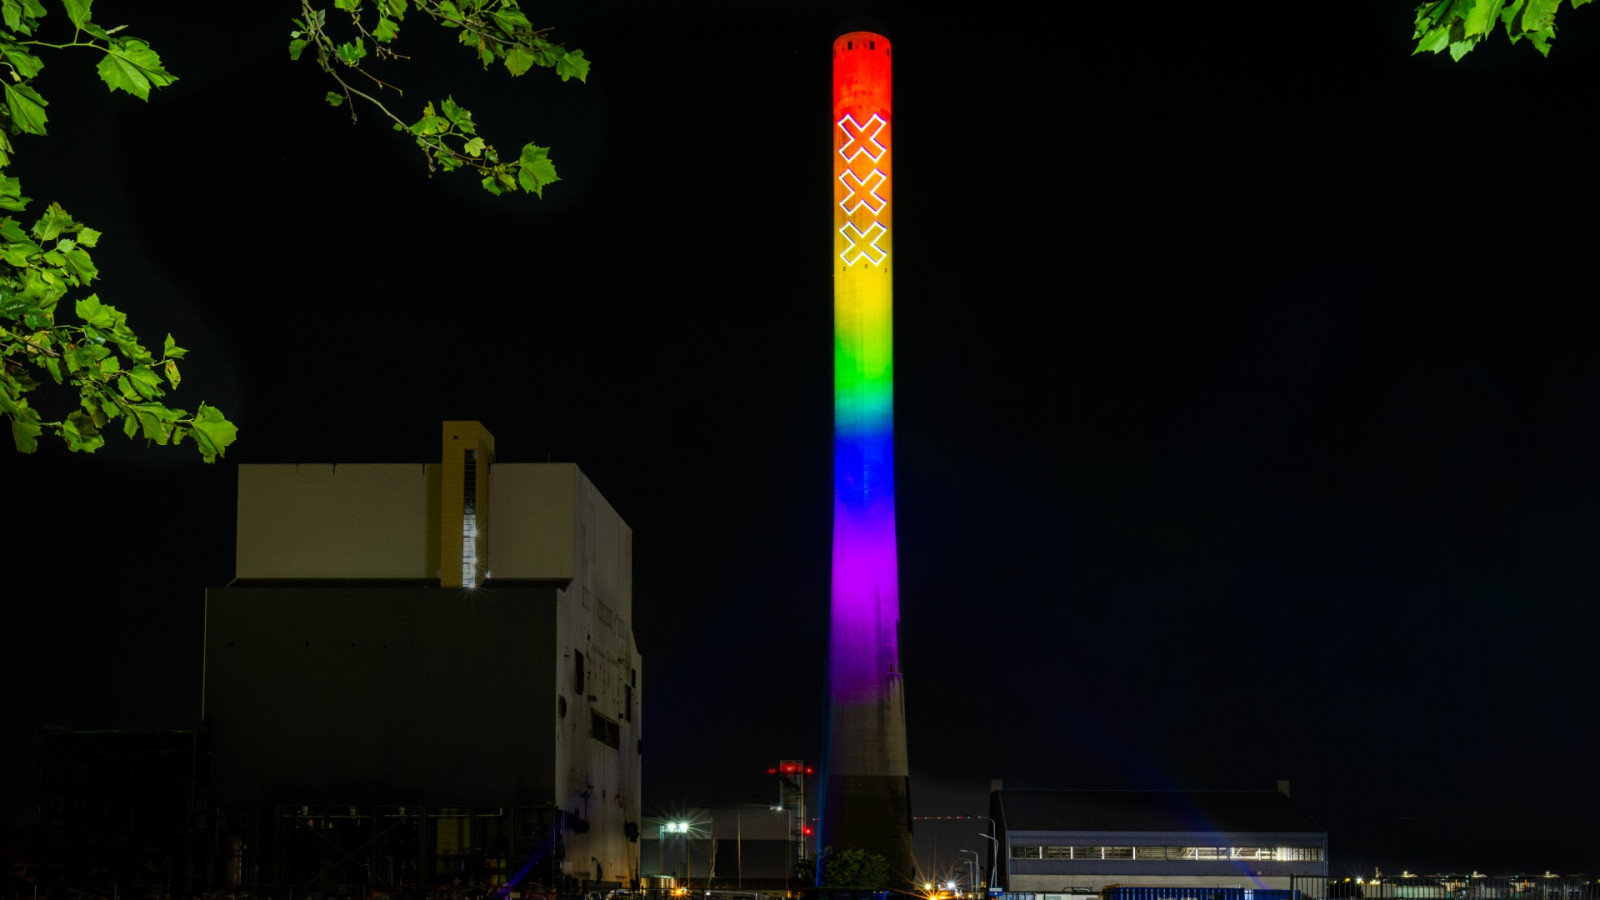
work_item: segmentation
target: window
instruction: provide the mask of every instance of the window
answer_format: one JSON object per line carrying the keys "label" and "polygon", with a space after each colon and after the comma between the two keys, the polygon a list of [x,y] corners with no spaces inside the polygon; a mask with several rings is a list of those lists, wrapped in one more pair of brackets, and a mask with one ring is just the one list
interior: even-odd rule
{"label": "window", "polygon": [[1084,860],[1181,860],[1204,861],[1239,860],[1265,860],[1319,862],[1324,861],[1321,847],[1177,847],[1147,846],[1131,847],[1075,845],[1071,846],[1012,846],[1011,859]]}
{"label": "window", "polygon": [[591,738],[601,742],[613,748],[620,748],[620,729],[617,723],[596,712],[591,711]]}
{"label": "window", "polygon": [[574,650],[575,667],[574,676],[575,691],[581,696],[585,691],[585,661],[584,656],[581,652]]}
{"label": "window", "polygon": [[627,721],[632,721],[633,717],[632,712],[634,691],[632,684],[623,686],[625,692],[624,699],[623,718]]}
{"label": "window", "polygon": [[476,568],[477,557],[476,548],[476,449],[465,450],[463,474],[462,554],[462,584],[466,587],[477,587]]}

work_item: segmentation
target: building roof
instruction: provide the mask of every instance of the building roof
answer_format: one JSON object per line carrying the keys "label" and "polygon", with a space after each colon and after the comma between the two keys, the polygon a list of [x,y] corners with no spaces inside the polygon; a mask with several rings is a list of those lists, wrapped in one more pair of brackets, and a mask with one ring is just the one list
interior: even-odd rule
{"label": "building roof", "polygon": [[1008,831],[1170,832],[1175,831],[1219,832],[1322,832],[1320,827],[1284,794],[1273,791],[1065,791],[1001,790],[995,793],[996,816]]}

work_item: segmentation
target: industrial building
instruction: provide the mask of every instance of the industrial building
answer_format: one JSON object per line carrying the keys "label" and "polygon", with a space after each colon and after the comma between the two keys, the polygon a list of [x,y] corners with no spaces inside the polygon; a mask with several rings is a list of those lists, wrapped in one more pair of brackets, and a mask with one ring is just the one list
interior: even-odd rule
{"label": "industrial building", "polygon": [[808,815],[807,778],[815,772],[801,760],[789,759],[767,770],[777,785],[776,803],[751,803],[679,809],[668,816],[646,816],[640,861],[647,885],[684,890],[692,894],[706,891],[751,898],[790,896],[813,882],[801,879],[800,859],[816,855],[813,821]]}
{"label": "industrial building", "polygon": [[671,818],[646,816],[640,861],[649,883],[685,888],[692,895],[706,891],[782,897],[811,885],[801,883],[794,868],[804,846],[791,839],[787,811],[756,805],[688,809]]}
{"label": "industrial building", "polygon": [[30,888],[71,885],[82,893],[130,896],[169,896],[188,887],[190,868],[199,850],[188,822],[198,735],[193,730],[87,730],[47,724],[41,729],[39,745],[39,817],[32,825],[28,849],[12,860],[11,875],[27,881]]}
{"label": "industrial building", "polygon": [[210,795],[219,863],[208,882],[270,895],[287,891],[360,894],[436,885],[469,890],[495,886],[548,894],[630,888],[639,882],[642,665],[632,632],[631,531],[580,470],[572,464],[495,463],[493,437],[477,422],[445,422],[440,461],[389,465],[248,465],[240,466],[236,579],[207,593],[203,711],[210,738]]}
{"label": "industrial building", "polygon": [[991,789],[991,816],[996,824],[998,858],[990,862],[998,883],[1006,892],[1071,895],[1097,894],[1106,886],[1290,888],[1292,880],[1327,877],[1327,833],[1290,800],[1288,782],[1280,782],[1277,791],[1075,791],[1007,790],[997,782]]}

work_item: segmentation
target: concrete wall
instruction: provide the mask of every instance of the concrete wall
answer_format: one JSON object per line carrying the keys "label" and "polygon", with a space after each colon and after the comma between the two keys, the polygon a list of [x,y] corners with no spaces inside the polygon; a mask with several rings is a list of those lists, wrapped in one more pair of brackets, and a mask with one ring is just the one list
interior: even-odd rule
{"label": "concrete wall", "polygon": [[[559,699],[569,711],[558,723],[555,745],[555,789],[562,808],[577,811],[591,829],[571,842],[564,865],[568,873],[580,877],[599,858],[605,880],[632,880],[639,875],[638,844],[627,838],[627,826],[641,827],[640,756],[642,725],[643,670],[631,625],[631,531],[590,482],[574,468],[555,466],[495,466],[496,510],[520,502],[546,478],[553,493],[558,469],[568,469],[559,486],[571,485],[570,520],[572,579],[558,594],[558,628],[553,666]],[[503,530],[507,523],[499,519],[491,543],[493,574],[498,581],[510,560],[512,573],[530,573],[538,557],[520,544],[523,524]],[[593,736],[598,715],[601,727],[616,727],[616,747]],[[578,656],[583,660],[582,690],[578,689]]]}
{"label": "concrete wall", "polygon": [[438,577],[438,473],[433,465],[240,465],[239,470],[238,534],[235,577],[242,579],[422,579]]}
{"label": "concrete wall", "polygon": [[222,804],[326,804],[526,805],[555,802],[551,737],[556,687],[548,661],[555,653],[556,590],[546,586],[474,591],[377,586],[213,588],[207,594],[204,713],[212,727],[214,796]]}
{"label": "concrete wall", "polygon": [[504,580],[569,580],[577,572],[578,500],[580,482],[588,483],[574,464],[517,464],[497,463],[490,468],[490,505],[493,517],[489,523],[489,577]]}

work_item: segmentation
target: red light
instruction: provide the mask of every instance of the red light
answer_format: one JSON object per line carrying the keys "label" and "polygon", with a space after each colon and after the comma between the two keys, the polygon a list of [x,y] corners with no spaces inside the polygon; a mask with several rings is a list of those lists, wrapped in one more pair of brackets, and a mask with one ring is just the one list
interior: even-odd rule
{"label": "red light", "polygon": [[803,833],[805,836],[809,836],[813,834],[813,829],[809,826],[805,826],[803,829]]}
{"label": "red light", "polygon": [[804,774],[810,775],[814,773],[814,768],[807,766],[804,770]]}
{"label": "red light", "polygon": [[799,764],[793,763],[786,763],[781,766],[783,772],[786,774],[792,774],[801,772],[802,768]]}
{"label": "red light", "polygon": [[777,773],[777,769],[773,768],[770,768],[767,770],[768,774],[775,774]]}

